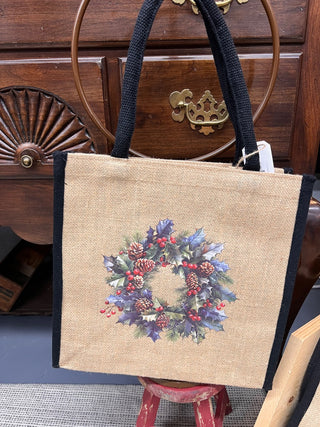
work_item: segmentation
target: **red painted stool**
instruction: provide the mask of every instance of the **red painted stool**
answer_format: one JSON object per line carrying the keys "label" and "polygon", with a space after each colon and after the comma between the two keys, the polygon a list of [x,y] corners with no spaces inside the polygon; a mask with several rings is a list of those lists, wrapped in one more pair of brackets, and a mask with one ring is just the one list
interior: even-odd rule
{"label": "red painted stool", "polygon": [[[232,410],[225,386],[221,385],[203,385],[205,384],[194,385],[191,383],[185,383],[172,381],[158,380],[153,380],[149,378],[139,377],[139,381],[145,388],[140,411],[137,420],[136,427],[150,427],[154,426],[155,421],[159,404],[161,398],[174,402],[181,403],[193,403],[196,423],[197,427],[222,427],[224,415],[229,414]],[[212,395],[216,401],[216,411],[214,415],[213,411],[211,399]]]}

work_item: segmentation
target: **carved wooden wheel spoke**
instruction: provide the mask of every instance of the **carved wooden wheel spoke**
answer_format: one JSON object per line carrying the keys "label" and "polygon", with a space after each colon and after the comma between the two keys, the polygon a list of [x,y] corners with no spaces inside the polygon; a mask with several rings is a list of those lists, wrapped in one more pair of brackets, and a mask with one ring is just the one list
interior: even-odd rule
{"label": "carved wooden wheel spoke", "polygon": [[22,167],[29,168],[37,163],[46,164],[53,162],[53,152],[57,150],[63,151],[67,150],[88,152],[93,150],[91,138],[86,127],[68,104],[55,95],[41,89],[22,86],[18,87],[11,87],[0,90],[0,163],[20,163]]}

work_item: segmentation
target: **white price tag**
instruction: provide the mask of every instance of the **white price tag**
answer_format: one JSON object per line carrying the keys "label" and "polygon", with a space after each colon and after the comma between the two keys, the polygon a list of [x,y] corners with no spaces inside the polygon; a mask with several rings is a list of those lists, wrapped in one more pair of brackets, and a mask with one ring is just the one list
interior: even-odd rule
{"label": "white price tag", "polygon": [[[269,143],[265,141],[258,141],[257,144],[259,152],[260,167],[260,171],[263,172],[274,173],[274,166],[271,147]],[[243,156],[245,157],[245,151],[243,148]],[[246,161],[244,157],[244,163],[245,165]]]}

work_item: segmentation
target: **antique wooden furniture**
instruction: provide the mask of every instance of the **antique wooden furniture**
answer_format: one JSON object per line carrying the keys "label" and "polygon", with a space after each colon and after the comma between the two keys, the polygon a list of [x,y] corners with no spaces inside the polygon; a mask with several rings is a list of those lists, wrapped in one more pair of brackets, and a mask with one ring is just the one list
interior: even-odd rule
{"label": "antique wooden furniture", "polygon": [[[231,407],[225,387],[221,385],[197,385],[189,383],[161,380],[153,380],[149,378],[144,378],[140,377],[139,380],[145,388],[139,414],[137,420],[136,427],[146,427],[153,426],[155,422],[160,399],[165,399],[173,402],[182,403],[192,403],[193,405],[196,423],[197,427],[222,427],[224,415],[228,415],[231,411]],[[210,398],[214,397],[216,404],[216,410],[213,412],[212,402]]]}
{"label": "antique wooden furniture", "polygon": [[[55,150],[74,150],[90,152],[109,153],[112,144],[91,120],[82,104],[75,88],[70,58],[70,44],[73,24],[79,3],[75,0],[41,4],[33,0],[21,1],[2,1],[0,12],[2,22],[0,36],[0,225],[9,226],[23,239],[38,244],[50,244],[52,240],[52,155]],[[139,93],[134,149],[147,155],[178,158],[198,158],[217,149],[233,137],[229,120],[214,126],[202,124],[224,114],[221,93],[208,46],[207,38],[201,18],[194,13],[191,2],[187,0],[178,5],[168,0],[163,4],[155,22],[145,57]],[[316,37],[320,27],[320,6],[317,0],[294,0],[287,2],[271,1],[280,29],[281,51],[280,67],[275,89],[264,112],[255,125],[257,137],[271,143],[276,166],[292,166],[297,173],[315,171],[320,132],[319,120],[320,96],[318,73],[320,63],[319,44]],[[115,134],[120,98],[122,73],[125,65],[127,48],[141,1],[129,2],[121,0],[107,4],[101,0],[92,0],[86,12],[80,34],[80,73],[85,93],[91,107],[103,125]],[[223,6],[226,20],[234,37],[240,57],[252,102],[254,112],[263,98],[270,74],[272,53],[269,24],[260,1],[217,0]],[[217,155],[217,160],[231,160],[233,148]]]}

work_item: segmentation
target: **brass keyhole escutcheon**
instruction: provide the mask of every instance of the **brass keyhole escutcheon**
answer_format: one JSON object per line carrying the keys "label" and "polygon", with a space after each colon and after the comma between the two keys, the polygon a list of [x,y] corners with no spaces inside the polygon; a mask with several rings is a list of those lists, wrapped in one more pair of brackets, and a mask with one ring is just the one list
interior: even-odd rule
{"label": "brass keyhole escutcheon", "polygon": [[26,154],[22,156],[20,162],[21,166],[23,166],[25,168],[31,168],[33,165],[34,159],[29,155]]}
{"label": "brass keyhole escutcheon", "polygon": [[[215,0],[216,5],[222,10],[223,14],[225,14],[229,11],[231,4],[234,0]],[[199,15],[199,10],[195,1],[196,0],[189,0],[191,4],[192,10],[195,14]],[[172,0],[174,4],[182,5],[184,4],[186,0]],[[236,1],[240,4],[246,3],[249,1],[247,0],[238,0]]]}

